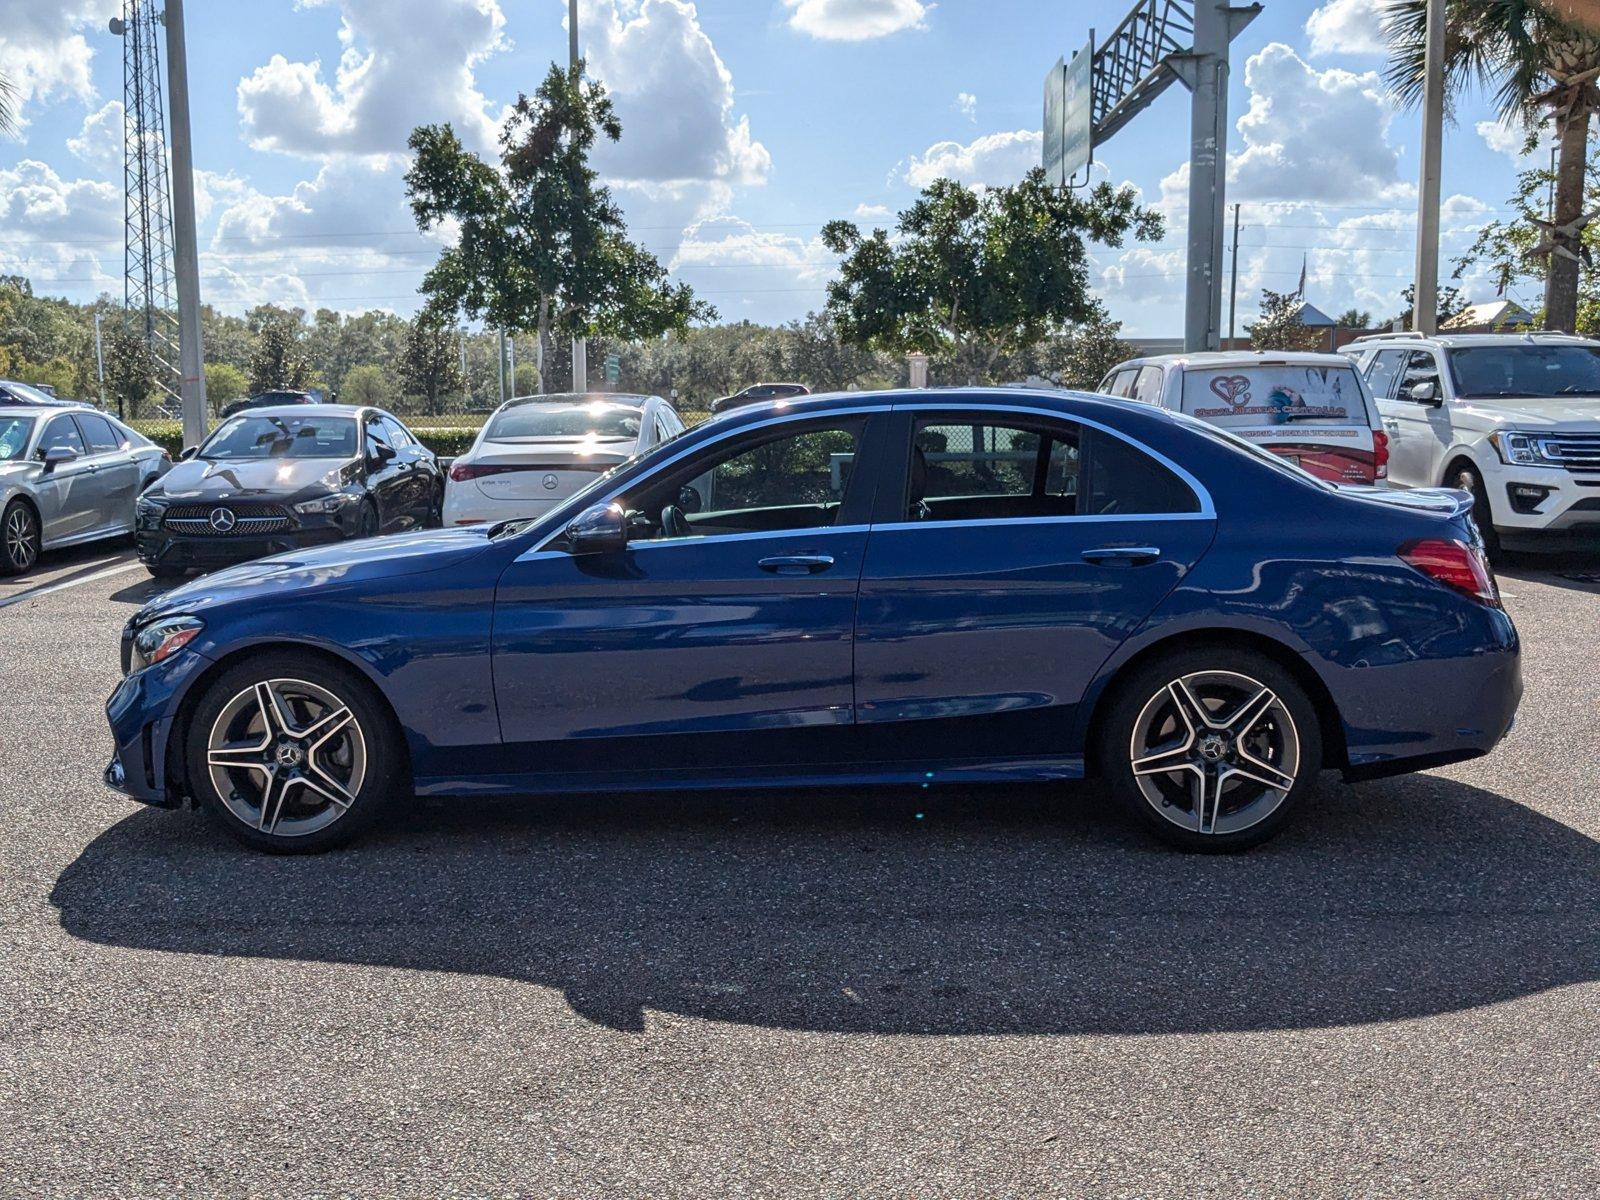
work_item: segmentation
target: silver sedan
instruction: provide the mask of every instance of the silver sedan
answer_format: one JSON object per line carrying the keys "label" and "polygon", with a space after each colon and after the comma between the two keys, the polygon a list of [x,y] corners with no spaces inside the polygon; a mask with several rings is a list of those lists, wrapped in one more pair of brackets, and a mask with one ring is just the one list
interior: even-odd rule
{"label": "silver sedan", "polygon": [[137,495],[172,465],[166,452],[113,417],[84,407],[0,404],[0,575],[19,575],[33,567],[42,551],[133,533]]}

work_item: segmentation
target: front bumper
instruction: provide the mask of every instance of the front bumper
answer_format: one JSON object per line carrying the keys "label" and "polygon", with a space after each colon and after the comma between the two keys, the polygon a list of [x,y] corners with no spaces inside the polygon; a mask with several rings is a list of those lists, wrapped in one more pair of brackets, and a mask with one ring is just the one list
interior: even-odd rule
{"label": "front bumper", "polygon": [[303,521],[298,527],[278,533],[259,536],[209,536],[177,533],[159,526],[139,529],[135,535],[139,559],[147,565],[179,568],[211,569],[250,561],[278,553],[336,543],[351,535],[336,518]]}
{"label": "front bumper", "polygon": [[113,743],[113,755],[103,774],[105,785],[133,799],[161,807],[173,807],[182,801],[167,774],[169,743],[183,695],[192,681],[210,665],[211,659],[190,649],[121,679],[105,705]]}
{"label": "front bumper", "polygon": [[1600,537],[1600,472],[1576,472],[1557,467],[1534,467],[1496,462],[1483,467],[1483,480],[1490,497],[1496,528],[1504,532],[1537,534],[1550,533]]}

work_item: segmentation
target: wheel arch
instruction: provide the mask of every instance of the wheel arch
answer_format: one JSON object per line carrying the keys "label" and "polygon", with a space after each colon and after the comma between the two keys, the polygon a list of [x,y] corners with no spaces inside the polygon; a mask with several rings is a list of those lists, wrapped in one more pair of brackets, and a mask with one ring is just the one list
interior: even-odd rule
{"label": "wheel arch", "polygon": [[40,553],[49,548],[47,544],[42,513],[38,503],[34,496],[20,487],[13,487],[9,492],[0,497],[0,515],[14,502],[20,503],[32,513],[37,533]]}
{"label": "wheel arch", "polygon": [[[410,745],[394,707],[367,662],[344,650],[315,642],[268,640],[240,646],[213,660],[189,682],[179,702],[167,734],[164,756],[165,787],[169,795],[186,797],[192,802],[194,797],[189,785],[184,749],[187,743],[193,715],[212,683],[227,671],[251,659],[285,651],[301,654],[358,677],[379,703],[401,745]],[[410,757],[407,753],[405,765],[406,777],[410,777]]]}
{"label": "wheel arch", "polygon": [[1341,768],[1348,766],[1348,753],[1342,718],[1329,689],[1312,666],[1291,647],[1263,633],[1237,628],[1179,630],[1149,643],[1116,665],[1099,689],[1086,720],[1082,723],[1085,772],[1091,778],[1099,773],[1099,724],[1128,678],[1143,666],[1165,655],[1202,647],[1252,650],[1268,658],[1286,670],[1305,691],[1317,713],[1323,747],[1324,767]]}

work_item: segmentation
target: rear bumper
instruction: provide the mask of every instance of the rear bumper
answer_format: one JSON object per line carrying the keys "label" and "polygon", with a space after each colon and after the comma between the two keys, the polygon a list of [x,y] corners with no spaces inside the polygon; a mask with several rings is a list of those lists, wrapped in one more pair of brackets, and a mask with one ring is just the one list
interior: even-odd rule
{"label": "rear bumper", "polygon": [[445,527],[492,523],[509,520],[542,517],[564,502],[567,497],[499,501],[486,498],[476,490],[457,485],[448,489],[443,510],[442,523]]}

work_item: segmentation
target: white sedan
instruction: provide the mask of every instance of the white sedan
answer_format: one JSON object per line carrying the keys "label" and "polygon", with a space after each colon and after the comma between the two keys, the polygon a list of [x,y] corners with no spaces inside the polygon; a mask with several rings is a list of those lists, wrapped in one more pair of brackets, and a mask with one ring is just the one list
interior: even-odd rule
{"label": "white sedan", "polygon": [[656,396],[594,393],[523,396],[506,402],[490,416],[470,449],[452,462],[444,499],[443,524],[468,525],[539,516],[595,479],[597,475],[681,432],[685,426],[668,401]]}

